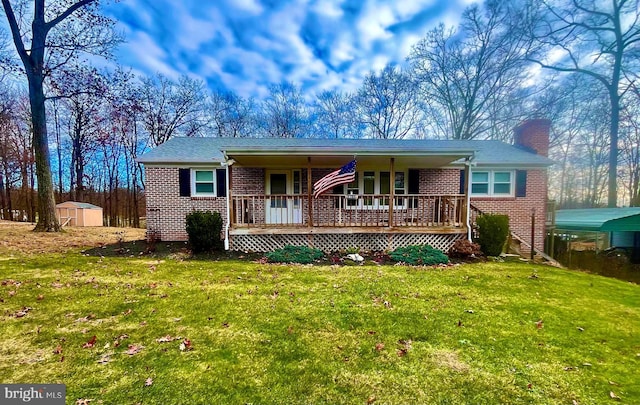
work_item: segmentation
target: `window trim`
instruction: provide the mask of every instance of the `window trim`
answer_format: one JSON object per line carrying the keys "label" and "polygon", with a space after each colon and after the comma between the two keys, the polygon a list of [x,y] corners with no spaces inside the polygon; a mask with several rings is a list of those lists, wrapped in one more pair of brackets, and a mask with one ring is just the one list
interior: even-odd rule
{"label": "window trim", "polygon": [[[191,197],[217,197],[217,168],[191,168]],[[196,172],[211,172],[212,176],[212,182],[198,182],[196,179]],[[201,192],[197,192],[196,183],[207,184],[212,184],[213,188],[213,192],[209,193]]]}
{"label": "window trim", "polygon": [[[480,197],[503,198],[511,198],[515,197],[515,190],[516,182],[515,169],[483,169],[481,170],[472,170],[469,177],[470,187],[469,189],[471,197]],[[473,193],[473,173],[488,173],[488,183],[474,183],[477,184],[488,184],[488,193]],[[509,173],[510,177],[509,185],[510,191],[509,193],[494,193],[494,184],[508,184],[505,182],[495,182],[495,173]]]}

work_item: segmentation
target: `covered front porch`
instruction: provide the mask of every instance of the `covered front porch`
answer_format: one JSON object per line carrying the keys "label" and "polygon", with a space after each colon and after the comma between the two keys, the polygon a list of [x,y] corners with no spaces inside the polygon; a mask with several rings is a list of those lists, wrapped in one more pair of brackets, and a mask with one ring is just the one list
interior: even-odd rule
{"label": "covered front porch", "polygon": [[323,195],[317,198],[299,195],[283,194],[232,195],[231,226],[238,233],[259,233],[261,229],[266,233],[273,233],[275,229],[282,229],[287,232],[297,229],[303,232],[312,228],[339,228],[346,232],[355,228],[365,228],[367,233],[379,228],[389,231],[391,227],[400,232],[419,229],[423,231],[427,229],[432,232],[466,232],[467,196],[463,194],[431,195],[413,194],[352,194],[342,195],[335,194]]}
{"label": "covered front porch", "polygon": [[[227,150],[229,178],[227,195],[229,210],[229,235],[235,248],[241,247],[251,250],[258,246],[268,249],[287,244],[305,244],[329,250],[356,246],[369,249],[386,249],[413,243],[429,243],[446,249],[456,239],[465,237],[468,231],[469,187],[461,188],[461,184],[469,185],[469,165],[474,151],[442,148],[436,151],[414,150],[363,150],[359,144],[359,150],[300,150],[281,151],[261,150]],[[355,158],[357,160],[356,179],[351,183],[339,185],[319,196],[313,196],[313,183]],[[242,168],[260,168],[260,184],[248,184]]]}

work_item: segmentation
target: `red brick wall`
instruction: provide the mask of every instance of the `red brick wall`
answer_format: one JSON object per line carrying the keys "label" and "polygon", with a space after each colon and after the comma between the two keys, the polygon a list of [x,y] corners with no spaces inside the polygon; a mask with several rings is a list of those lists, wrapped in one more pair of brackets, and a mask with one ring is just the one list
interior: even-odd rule
{"label": "red brick wall", "polygon": [[[226,221],[226,197],[179,197],[178,168],[168,168],[146,167],[147,228],[150,234],[162,240],[188,240],[185,228],[185,215],[194,210],[206,210],[219,211]],[[531,208],[536,208],[536,247],[542,250],[544,232],[547,185],[546,170],[529,170],[527,180],[527,196],[519,198],[471,198],[472,205],[486,213],[499,213],[509,215],[511,229],[527,241],[530,239]],[[420,194],[459,194],[460,173],[458,169],[420,169]],[[232,194],[263,194],[265,190],[265,170],[261,168],[233,167],[232,172]],[[312,177],[315,182],[331,170],[313,170]],[[306,192],[306,170],[302,170],[303,191]],[[306,213],[306,199],[303,200]]]}
{"label": "red brick wall", "polygon": [[459,169],[420,169],[420,175],[419,190],[421,194],[458,194],[460,190],[460,173]]}
{"label": "red brick wall", "polygon": [[179,241],[188,239],[185,227],[185,215],[195,210],[207,210],[220,212],[226,224],[226,197],[200,197],[196,198],[179,196],[179,179],[178,168],[145,167],[146,185],[147,225],[148,237],[152,237],[166,241]]}
{"label": "red brick wall", "polygon": [[515,145],[520,145],[542,156],[548,156],[549,144],[549,134],[551,123],[551,121],[547,119],[532,119],[522,122],[519,126],[514,129],[514,141]]}
{"label": "red brick wall", "polygon": [[[535,237],[535,247],[540,250],[543,251],[545,230],[547,191],[547,173],[544,169],[540,170],[528,170],[527,177],[526,197],[510,198],[481,198],[471,197],[471,205],[485,213],[504,214],[510,216],[510,229],[529,243],[531,238],[531,218],[532,208],[536,208]],[[526,252],[529,249],[522,249]]]}

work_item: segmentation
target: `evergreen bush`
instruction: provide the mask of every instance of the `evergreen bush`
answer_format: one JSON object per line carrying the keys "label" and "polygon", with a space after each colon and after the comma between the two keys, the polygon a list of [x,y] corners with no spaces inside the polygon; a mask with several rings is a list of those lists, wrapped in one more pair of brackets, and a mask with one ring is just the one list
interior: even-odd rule
{"label": "evergreen bush", "polygon": [[502,252],[509,233],[509,218],[507,215],[485,214],[478,217],[476,221],[477,222],[479,234],[478,241],[482,251],[487,256],[499,256]]}
{"label": "evergreen bush", "polygon": [[308,264],[323,258],[324,254],[321,250],[305,246],[297,246],[287,245],[285,247],[266,254],[267,261],[273,263],[293,263]]}
{"label": "evergreen bush", "polygon": [[186,215],[186,230],[193,253],[208,252],[222,247],[221,238],[221,234],[223,221],[219,212],[203,211],[194,211]]}
{"label": "evergreen bush", "polygon": [[389,257],[396,262],[402,262],[413,265],[428,265],[445,264],[449,262],[449,259],[443,252],[428,245],[411,245],[404,247],[400,247],[389,253]]}

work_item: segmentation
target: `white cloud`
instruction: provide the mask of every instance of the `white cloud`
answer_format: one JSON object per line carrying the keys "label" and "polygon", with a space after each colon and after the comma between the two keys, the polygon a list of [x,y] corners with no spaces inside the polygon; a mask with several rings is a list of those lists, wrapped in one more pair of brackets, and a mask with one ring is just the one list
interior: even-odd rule
{"label": "white cloud", "polygon": [[130,57],[134,59],[137,63],[142,65],[149,71],[153,73],[157,72],[175,80],[181,75],[175,68],[167,63],[167,53],[157,45],[156,41],[145,32],[137,31],[131,33],[128,38],[128,46],[135,51]]}
{"label": "white cloud", "polygon": [[249,14],[257,15],[262,14],[264,10],[262,6],[259,1],[253,0],[234,0],[230,3],[232,3],[234,7],[244,12],[251,13]]}
{"label": "white cloud", "polygon": [[312,7],[311,9],[318,14],[330,18],[337,19],[343,16],[343,11],[340,7],[340,3],[343,1],[327,0],[318,0]]}

